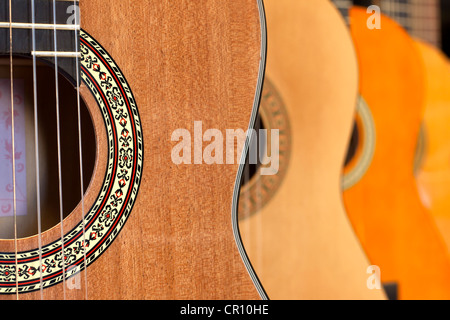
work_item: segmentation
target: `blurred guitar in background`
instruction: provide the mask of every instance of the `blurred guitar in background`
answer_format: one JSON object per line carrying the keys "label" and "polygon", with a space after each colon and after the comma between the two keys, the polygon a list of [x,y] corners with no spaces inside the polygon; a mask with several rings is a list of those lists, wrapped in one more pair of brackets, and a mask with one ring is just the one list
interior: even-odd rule
{"label": "blurred guitar in background", "polygon": [[447,245],[447,250],[450,250],[450,131],[449,127],[450,119],[450,66],[448,58],[440,49],[441,40],[439,6],[439,0],[428,0],[414,3],[407,7],[408,19],[404,22],[411,34],[417,37],[416,43],[422,55],[425,64],[427,88],[426,93],[426,103],[422,131],[419,139],[416,166],[416,176],[418,189],[423,203],[429,210],[434,219],[439,230]]}
{"label": "blurred guitar in background", "polygon": [[[350,12],[350,26],[358,57],[360,74],[360,93],[370,111],[369,117],[370,130],[356,128],[356,149],[360,148],[367,136],[359,133],[371,132],[372,140],[369,158],[355,152],[349,154],[365,159],[364,170],[350,185],[344,182],[343,196],[347,211],[357,234],[371,262],[380,267],[382,283],[396,286],[399,299],[446,299],[450,297],[450,264],[444,243],[431,216],[420,200],[414,176],[414,164],[417,142],[424,111],[426,96],[425,68],[421,54],[413,40],[402,27],[386,16],[381,14],[381,29],[369,29],[367,22],[372,12],[367,13],[367,7],[353,7]],[[388,1],[392,6],[399,3],[395,1]],[[381,3],[382,13],[386,3]],[[350,157],[349,161],[356,161]]]}
{"label": "blurred guitar in background", "polygon": [[[276,175],[262,175],[261,171],[266,165],[249,167],[243,179],[239,202],[239,227],[242,240],[250,261],[270,299],[385,299],[383,290],[369,290],[367,283],[371,273],[367,273],[369,263],[351,227],[343,207],[340,189],[340,176],[352,123],[357,96],[357,67],[355,53],[348,30],[343,19],[328,0],[265,0],[269,43],[265,81],[260,110],[259,128],[270,130],[266,137],[271,137],[270,131],[279,130],[279,167]],[[267,143],[270,149],[265,151],[275,161],[273,144]]]}

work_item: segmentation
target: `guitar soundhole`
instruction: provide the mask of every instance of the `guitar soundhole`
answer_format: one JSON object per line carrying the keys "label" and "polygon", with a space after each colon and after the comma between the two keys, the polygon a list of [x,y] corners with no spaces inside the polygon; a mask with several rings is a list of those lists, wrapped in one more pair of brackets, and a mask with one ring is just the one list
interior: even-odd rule
{"label": "guitar soundhole", "polygon": [[[61,220],[60,212],[58,157],[55,70],[52,66],[39,62],[36,68],[37,83],[38,149],[35,142],[33,72],[32,59],[15,57],[13,61],[14,79],[13,83],[14,97],[14,146],[16,175],[14,184],[12,165],[11,102],[10,98],[11,86],[9,57],[0,58],[0,212],[0,239],[14,239],[14,206],[13,185],[15,184],[16,196],[17,238],[32,236],[38,234],[37,197],[36,150],[39,155],[39,176],[41,223],[43,232],[59,224]],[[79,158],[79,144],[77,98],[77,92],[72,82],[59,73],[58,82],[60,125],[62,188],[62,198],[63,218],[67,217],[81,201],[81,180]],[[95,133],[91,117],[85,104],[81,99],[81,131],[83,160],[82,164],[84,193],[88,186],[94,170],[96,147]]]}
{"label": "guitar soundhole", "polygon": [[360,138],[359,137],[359,133],[357,124],[355,121],[352,133],[349,147],[347,153],[345,161],[345,166],[347,166],[352,160],[355,156],[358,148]]}
{"label": "guitar soundhole", "polygon": [[[258,153],[256,159],[256,163],[250,163],[250,155],[248,152],[246,159],[241,180],[241,186],[243,186],[249,182],[257,173],[261,165],[261,160],[259,155],[264,153],[266,151],[261,149],[261,147],[265,147],[267,145],[266,141],[259,141],[265,137],[260,134],[260,130],[265,130],[264,124],[259,114],[258,115],[254,127],[256,134],[255,138],[252,143],[257,145],[256,149]],[[249,151],[254,149],[253,148],[249,148]]]}

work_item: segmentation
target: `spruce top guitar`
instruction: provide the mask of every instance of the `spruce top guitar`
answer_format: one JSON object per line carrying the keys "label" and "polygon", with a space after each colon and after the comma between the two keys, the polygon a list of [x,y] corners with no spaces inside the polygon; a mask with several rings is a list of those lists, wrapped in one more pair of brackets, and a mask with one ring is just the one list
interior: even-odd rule
{"label": "spruce top guitar", "polygon": [[[267,139],[272,137],[271,132],[279,129],[279,164],[277,173],[263,175],[261,170],[270,168],[270,162],[264,161],[259,167],[248,170],[239,200],[239,226],[244,246],[255,271],[270,299],[384,299],[384,294],[382,290],[368,288],[367,283],[371,274],[367,272],[369,263],[361,248],[344,211],[340,191],[340,174],[348,139],[350,133],[357,92],[357,69],[355,53],[348,31],[342,18],[329,1],[321,0],[266,0],[265,4],[269,42],[265,83],[260,107],[261,129],[268,130]],[[269,150],[263,150],[265,155],[271,155],[272,161],[276,161],[274,147]],[[269,149],[273,144],[267,143]]]}
{"label": "spruce top guitar", "polygon": [[353,8],[350,15],[351,29],[358,57],[360,72],[360,93],[364,98],[369,109],[376,139],[372,155],[366,171],[352,186],[344,191],[344,200],[348,214],[359,238],[372,263],[380,267],[381,279],[384,283],[395,283],[398,288],[398,298],[403,299],[447,299],[450,295],[450,265],[444,244],[431,216],[421,202],[414,177],[414,163],[417,141],[425,105],[425,73],[421,55],[412,39],[397,23],[385,16],[381,16],[382,28],[370,30],[367,26],[367,8]]}
{"label": "spruce top guitar", "polygon": [[[104,1],[0,0],[0,49],[1,59],[0,101],[2,121],[2,178],[0,262],[0,298],[14,299],[264,299],[264,293],[250,276],[241,256],[232,223],[232,202],[243,144],[231,144],[235,161],[209,164],[196,161],[208,144],[202,133],[212,128],[225,135],[227,129],[246,131],[258,104],[265,57],[265,36],[262,0],[205,1]],[[192,139],[173,138],[178,129],[192,133]],[[184,153],[172,155],[181,141],[189,146]],[[192,162],[176,163],[177,155],[182,158],[190,154],[192,145]]]}

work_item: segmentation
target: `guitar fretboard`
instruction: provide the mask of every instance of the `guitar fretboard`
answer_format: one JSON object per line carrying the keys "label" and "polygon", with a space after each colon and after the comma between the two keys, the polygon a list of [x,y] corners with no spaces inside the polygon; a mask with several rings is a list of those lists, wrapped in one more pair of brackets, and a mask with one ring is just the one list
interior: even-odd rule
{"label": "guitar fretboard", "polygon": [[340,12],[348,24],[349,22],[349,14],[348,12],[350,8],[353,4],[353,1],[351,0],[334,0],[332,1],[337,8]]}
{"label": "guitar fretboard", "polygon": [[[58,60],[58,67],[68,75],[73,81],[77,78],[76,73],[78,60],[76,58],[79,54],[79,25],[75,23],[78,0],[59,0],[55,1],[47,0],[11,0],[11,8],[9,8],[9,1],[0,0],[0,55],[9,55],[11,48],[14,55],[30,56],[34,55],[39,58],[46,60],[53,64],[57,56]],[[53,11],[53,4],[55,7]]]}

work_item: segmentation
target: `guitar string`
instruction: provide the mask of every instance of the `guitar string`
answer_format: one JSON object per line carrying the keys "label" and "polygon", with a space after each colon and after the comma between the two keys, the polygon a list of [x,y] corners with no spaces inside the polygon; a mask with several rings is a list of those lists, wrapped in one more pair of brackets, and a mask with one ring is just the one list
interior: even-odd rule
{"label": "guitar string", "polygon": [[11,136],[12,142],[11,146],[12,150],[12,166],[13,200],[13,217],[14,239],[15,261],[15,276],[16,296],[16,300],[19,300],[18,271],[18,260],[17,258],[18,254],[17,231],[16,189],[16,183],[15,160],[15,131],[14,108],[14,93],[13,76],[14,72],[13,67],[13,44],[12,11],[12,0],[9,0],[9,25],[10,23],[9,32],[9,42],[10,73],[10,89],[11,123]]}
{"label": "guitar string", "polygon": [[[79,156],[80,174],[81,208],[82,222],[83,244],[84,277],[85,291],[85,300],[88,300],[88,292],[87,271],[86,248],[87,243],[86,242],[85,214],[84,199],[84,188],[83,165],[82,161],[83,157],[82,149],[81,122],[80,93],[79,58],[77,54],[75,62],[76,62],[76,79],[77,101],[78,123],[78,134]],[[81,14],[80,9],[77,5],[77,1],[74,0],[75,19],[74,21],[75,25],[81,26]],[[76,29],[74,32],[75,52],[79,53],[79,35]]]}
{"label": "guitar string", "polygon": [[[36,55],[32,54],[33,64],[33,98],[34,114],[35,154],[36,185],[36,194],[37,216],[38,235],[39,257],[39,266],[38,270],[40,275],[40,282],[39,280],[40,288],[40,297],[43,301],[43,289],[42,260],[42,237],[41,214],[40,191],[40,174],[39,170],[40,166],[39,159],[39,147],[38,124],[38,119],[37,96],[37,76],[36,59]],[[32,48],[33,52],[36,52],[36,40],[35,17],[35,0],[32,0],[31,3],[32,27]]]}
{"label": "guitar string", "polygon": [[56,111],[57,133],[57,143],[58,165],[58,179],[59,203],[61,243],[61,257],[62,271],[63,293],[64,300],[66,300],[66,277],[64,247],[64,239],[63,216],[63,206],[62,183],[61,156],[61,142],[60,127],[59,92],[58,67],[58,58],[57,54],[58,50],[57,42],[56,15],[56,0],[53,0],[53,22],[54,26],[53,31],[54,51],[55,77],[55,85]]}

